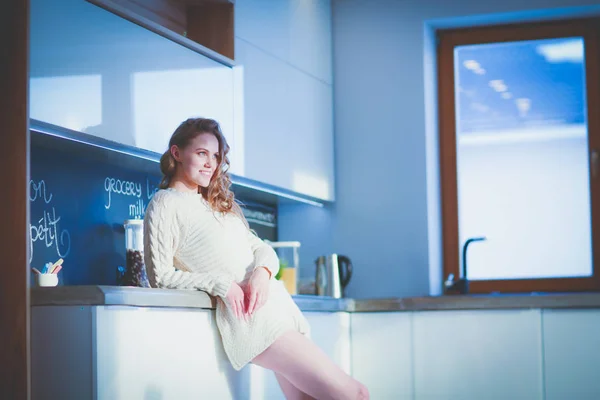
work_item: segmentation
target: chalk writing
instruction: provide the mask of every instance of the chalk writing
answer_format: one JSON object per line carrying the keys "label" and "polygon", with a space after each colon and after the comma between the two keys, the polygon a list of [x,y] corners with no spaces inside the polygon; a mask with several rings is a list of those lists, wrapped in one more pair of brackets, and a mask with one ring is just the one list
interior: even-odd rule
{"label": "chalk writing", "polygon": [[147,183],[146,189],[147,199],[150,200],[153,196],[159,189],[159,188],[155,186],[150,182],[148,178],[146,178],[146,185]]}
{"label": "chalk writing", "polygon": [[[66,258],[69,254],[71,246],[71,238],[68,230],[60,228],[59,223],[61,219],[60,215],[57,216],[55,206],[43,210],[43,216],[34,223],[30,223],[29,235],[30,249],[29,263],[32,261],[34,253],[34,243],[39,242],[44,244],[46,248],[55,247],[57,256],[61,258]],[[34,202],[39,199],[43,200],[45,205],[50,205],[53,197],[51,193],[47,192],[46,184],[44,180],[36,182],[30,180],[30,202]]]}
{"label": "chalk writing", "polygon": [[30,191],[29,198],[31,202],[35,201],[39,198],[43,198],[45,203],[49,204],[52,199],[52,194],[47,195],[46,190],[46,184],[44,180],[41,180],[37,183],[32,180],[29,181]]}
{"label": "chalk writing", "polygon": [[135,202],[128,205],[129,218],[134,218],[143,219],[147,205],[144,199],[150,200],[159,189],[159,188],[146,177],[145,199],[142,196],[143,190],[143,183],[125,180],[112,177],[106,177],[104,181],[104,190],[107,195],[104,207],[109,210],[113,204],[113,200],[112,195],[115,194],[138,198]]}
{"label": "chalk writing", "polygon": [[146,206],[143,200],[144,199],[139,199],[136,203],[132,204],[129,205],[129,216],[132,218],[142,219],[144,216],[146,208]]}
{"label": "chalk writing", "polygon": [[110,177],[106,177],[104,181],[104,188],[107,195],[107,204],[105,204],[105,209],[110,209],[112,200],[112,193],[140,198],[142,194],[142,185],[139,183],[123,180],[118,179]]}

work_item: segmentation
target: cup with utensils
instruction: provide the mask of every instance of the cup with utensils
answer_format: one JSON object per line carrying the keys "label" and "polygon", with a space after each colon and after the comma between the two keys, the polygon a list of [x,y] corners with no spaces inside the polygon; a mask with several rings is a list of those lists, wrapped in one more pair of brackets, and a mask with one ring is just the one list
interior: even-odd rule
{"label": "cup with utensils", "polygon": [[62,265],[64,260],[61,258],[54,263],[50,262],[45,264],[41,271],[36,268],[32,268],[32,270],[35,274],[35,281],[37,286],[42,287],[53,287],[58,285],[58,272],[62,269]]}

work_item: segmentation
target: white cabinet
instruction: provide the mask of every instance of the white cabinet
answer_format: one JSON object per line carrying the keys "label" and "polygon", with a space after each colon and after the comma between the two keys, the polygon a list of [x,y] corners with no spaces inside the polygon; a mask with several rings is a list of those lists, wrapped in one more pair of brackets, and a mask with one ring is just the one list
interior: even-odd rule
{"label": "white cabinet", "polygon": [[236,108],[235,122],[237,143],[244,143],[243,166],[244,176],[265,183],[325,200],[334,200],[334,156],[331,25],[331,0],[304,1],[300,0],[249,0],[236,2],[235,11],[235,49],[236,71],[236,104],[243,103],[244,115],[239,115]]}
{"label": "white cabinet", "polygon": [[219,122],[231,148],[231,173],[325,200],[334,200],[333,96],[331,73],[331,0],[236,1],[236,66],[232,68],[221,64],[83,0],[31,1],[30,116],[35,119],[121,143],[161,153],[167,149],[169,138],[180,122],[190,117],[200,116],[214,118]]}
{"label": "white cabinet", "polygon": [[290,45],[289,62],[293,65],[312,76],[329,84],[333,84],[332,69],[332,17],[331,0],[315,0],[311,1],[295,0],[293,14],[289,25],[290,29]]}
{"label": "white cabinet", "polygon": [[543,317],[545,391],[547,400],[560,400],[567,399],[588,400],[600,399],[600,310],[543,310]]}
{"label": "white cabinet", "polygon": [[351,347],[353,376],[367,387],[372,399],[396,399],[401,400],[413,398],[413,381],[412,358],[413,353],[412,338],[412,320],[413,314],[409,312],[382,312],[380,313],[352,313],[351,318],[351,330],[352,340]]}
{"label": "white cabinet", "polygon": [[238,165],[234,127],[234,78],[232,68],[214,61],[83,0],[61,0],[57,1],[31,0],[30,118],[39,120],[121,143],[161,153],[167,149],[169,138],[179,123],[189,117],[202,116],[218,120],[232,148],[232,173],[244,165]]}
{"label": "white cabinet", "polygon": [[[215,310],[120,306],[45,306],[31,308],[32,399],[141,399],[152,398],[184,400],[200,398],[213,399],[259,400],[284,398],[273,373],[251,364],[239,371],[234,370],[225,354],[215,319]],[[306,316],[310,323],[312,340],[346,371],[350,374],[350,314],[344,313],[306,312]]]}
{"label": "white cabinet", "polygon": [[489,399],[543,399],[541,310],[505,310],[501,311],[443,311],[414,313],[413,328],[415,399],[450,399],[454,400]]}
{"label": "white cabinet", "polygon": [[98,399],[190,399],[197,398],[200,394],[205,398],[239,398],[242,393],[247,391],[241,384],[244,380],[244,375],[234,371],[225,355],[220,336],[217,331],[214,311],[184,310],[154,308],[114,307],[98,307],[96,315],[96,343],[97,355],[96,366]]}
{"label": "white cabinet", "polygon": [[[473,311],[382,312],[372,313],[304,312],[311,326],[311,338],[338,365],[368,387],[372,398],[408,400],[453,399],[512,399],[583,400],[600,398],[600,385],[597,378],[600,367],[600,310],[479,310]],[[273,373],[251,364],[240,371],[233,370],[225,354],[215,320],[215,311],[202,309],[119,306],[34,306],[31,310],[32,399],[121,399],[154,398],[182,400],[196,398],[268,400],[284,398]]]}
{"label": "white cabinet", "polygon": [[32,364],[32,399],[165,399],[181,400],[201,398],[214,399],[247,399],[251,376],[248,368],[236,373],[233,369],[225,355],[214,317],[214,310],[133,307],[125,306],[48,306],[32,308],[31,342]]}
{"label": "white cabinet", "polygon": [[[350,314],[345,312],[338,312],[334,313],[326,312],[303,312],[311,327],[311,340],[317,345],[339,366],[347,373],[351,375],[351,352],[350,329]],[[256,366],[251,365],[252,382],[259,381],[257,375],[261,377],[264,383],[261,392],[254,391],[252,398],[254,400],[267,399],[272,400],[285,398],[272,371],[268,371]]]}
{"label": "white cabinet", "polygon": [[[247,0],[236,2],[234,20],[234,32],[236,37],[261,49],[267,53],[282,60],[288,60],[290,43],[289,34],[289,24],[292,11],[293,0],[280,0],[276,1],[268,0]],[[235,47],[235,61],[239,61],[238,45],[236,42]]]}
{"label": "white cabinet", "polygon": [[244,125],[243,130],[245,149],[244,153],[246,177],[325,200],[334,200],[334,156],[332,86],[308,75],[260,49],[244,41],[236,39],[236,59],[243,72]]}
{"label": "white cabinet", "polygon": [[[235,36],[245,42],[259,48],[268,54],[283,61],[328,84],[332,84],[332,21],[331,0],[243,0],[235,3]],[[238,48],[236,42],[236,61],[238,61]]]}

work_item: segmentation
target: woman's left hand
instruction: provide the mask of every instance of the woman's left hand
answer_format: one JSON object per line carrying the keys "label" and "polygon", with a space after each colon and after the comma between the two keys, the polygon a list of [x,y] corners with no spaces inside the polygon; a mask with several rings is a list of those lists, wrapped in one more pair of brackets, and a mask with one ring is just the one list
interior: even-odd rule
{"label": "woman's left hand", "polygon": [[263,267],[259,267],[254,270],[246,288],[247,306],[246,313],[251,316],[253,313],[264,305],[268,297],[269,291],[269,287],[270,273]]}

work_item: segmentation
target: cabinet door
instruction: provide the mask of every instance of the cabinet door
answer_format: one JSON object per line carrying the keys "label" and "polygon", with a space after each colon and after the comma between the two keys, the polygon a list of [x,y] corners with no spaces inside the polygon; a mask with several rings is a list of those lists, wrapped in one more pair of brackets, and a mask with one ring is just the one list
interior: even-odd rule
{"label": "cabinet door", "polygon": [[413,389],[412,352],[412,313],[406,312],[382,312],[380,313],[355,313],[351,314],[352,350],[352,368],[353,376],[367,387],[372,399],[412,399]]}
{"label": "cabinet door", "polygon": [[311,327],[311,340],[317,344],[331,359],[347,373],[351,375],[351,356],[350,333],[350,314],[345,312],[338,312],[334,313],[328,312],[306,312],[305,315]]}
{"label": "cabinet door", "polygon": [[30,117],[36,119],[121,143],[161,153],[167,149],[169,138],[179,123],[189,117],[202,116],[217,119],[231,145],[235,149],[233,118],[233,72],[230,67],[220,64],[83,0],[64,0],[58,1],[31,0],[31,13]]}
{"label": "cabinet door", "polygon": [[582,400],[600,399],[600,373],[600,310],[544,310],[543,315],[544,361],[546,400],[552,400],[573,399]]}
{"label": "cabinet door", "polygon": [[[350,314],[342,312],[337,313],[319,312],[305,312],[304,314],[308,321],[311,327],[311,340],[318,346],[338,365],[347,373],[351,374],[350,349]],[[272,371],[264,370],[256,366],[250,365],[253,385],[255,387],[254,383],[259,381],[258,376],[261,376],[264,385],[258,393],[255,389],[252,399],[285,399],[283,394]]]}
{"label": "cabinet door", "polygon": [[93,373],[95,352],[92,339],[93,335],[93,307],[87,306],[31,306],[31,399],[40,400],[69,399],[89,399],[94,398],[94,389],[95,385]]}
{"label": "cabinet door", "polygon": [[[331,0],[313,0],[309,1],[299,0],[247,0],[237,2],[235,8],[235,35],[240,39],[260,49],[266,53],[299,69],[311,76],[328,84],[332,84],[332,25]],[[236,61],[238,61],[238,48],[236,43]]]}
{"label": "cabinet door", "polygon": [[332,85],[332,17],[331,0],[316,0],[310,1],[294,0],[293,12],[289,26],[290,32],[290,47],[289,62],[296,67],[314,77]]}
{"label": "cabinet door", "polygon": [[415,399],[451,399],[455,400],[488,399],[542,399],[542,369],[541,314],[540,310],[502,310],[500,311],[460,311],[420,312],[414,314],[414,327],[413,331],[414,347]]}
{"label": "cabinet door", "polygon": [[[289,27],[290,17],[292,13],[293,0],[247,0],[236,2],[234,13],[234,30],[236,39],[240,39],[244,42],[248,43],[281,60],[287,61],[289,57],[290,40]],[[239,50],[237,42],[235,45],[235,61],[239,62]]]}
{"label": "cabinet door", "polygon": [[169,399],[178,400],[204,398],[209,399],[248,399],[249,370],[234,371],[225,354],[216,325],[214,310],[199,311],[194,309],[148,308],[110,306],[97,308],[96,334],[97,382],[97,399]]}
{"label": "cabinet door", "polygon": [[332,87],[251,45],[239,39],[236,42],[237,61],[243,70],[244,92],[244,143],[245,177],[325,200],[334,200],[334,165]]}

